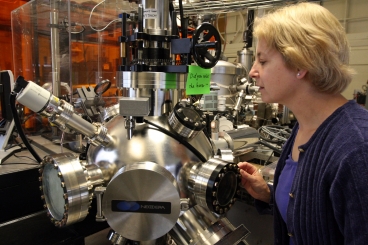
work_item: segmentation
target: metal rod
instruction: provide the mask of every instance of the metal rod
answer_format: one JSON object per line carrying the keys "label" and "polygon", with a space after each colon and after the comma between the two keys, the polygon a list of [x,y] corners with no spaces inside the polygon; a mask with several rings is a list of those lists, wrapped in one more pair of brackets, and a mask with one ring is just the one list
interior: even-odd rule
{"label": "metal rod", "polygon": [[59,15],[57,5],[57,1],[53,0],[51,3],[50,20],[51,43],[51,50],[52,72],[52,92],[56,97],[60,97],[61,93],[60,78],[60,65],[58,57],[60,48],[59,45],[59,34],[58,21]]}

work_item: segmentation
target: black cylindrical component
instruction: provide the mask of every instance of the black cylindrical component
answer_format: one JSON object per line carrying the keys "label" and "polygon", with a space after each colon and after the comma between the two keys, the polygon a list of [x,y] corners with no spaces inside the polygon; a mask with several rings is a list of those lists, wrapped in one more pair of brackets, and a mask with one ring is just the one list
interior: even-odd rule
{"label": "black cylindrical component", "polygon": [[127,51],[127,47],[126,42],[127,38],[127,15],[128,14],[124,13],[122,15],[122,37],[120,41],[122,42],[120,48],[122,49],[121,52],[122,65],[126,65],[127,63],[127,56],[126,58]]}
{"label": "black cylindrical component", "polygon": [[172,35],[177,35],[177,36],[179,35],[178,30],[177,23],[176,18],[177,20],[177,13],[176,11],[172,11],[171,13],[172,27]]}
{"label": "black cylindrical component", "polygon": [[181,24],[182,34],[182,38],[186,38],[187,36],[185,35],[184,37],[184,33],[183,30],[185,25],[184,20],[184,13],[182,0],[179,0],[179,8],[180,18]]}
{"label": "black cylindrical component", "polygon": [[138,8],[138,32],[143,32],[143,11],[144,13],[143,7],[141,4]]}
{"label": "black cylindrical component", "polygon": [[247,27],[247,29],[245,35],[245,48],[249,48],[252,47],[253,37],[253,32],[254,14],[254,10],[248,10]]}

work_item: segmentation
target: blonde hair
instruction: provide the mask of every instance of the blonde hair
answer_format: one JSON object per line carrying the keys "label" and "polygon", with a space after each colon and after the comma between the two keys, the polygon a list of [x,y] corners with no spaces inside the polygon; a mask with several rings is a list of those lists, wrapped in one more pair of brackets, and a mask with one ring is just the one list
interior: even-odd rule
{"label": "blonde hair", "polygon": [[326,9],[318,4],[310,3],[298,3],[298,4],[286,6],[255,20],[254,29],[254,37],[265,40],[267,44],[280,52],[283,56],[287,66],[290,68],[303,69],[307,70],[307,76],[319,91],[329,93],[341,93],[348,85],[352,79],[353,71],[349,66],[349,47],[346,35],[344,29],[337,19]]}

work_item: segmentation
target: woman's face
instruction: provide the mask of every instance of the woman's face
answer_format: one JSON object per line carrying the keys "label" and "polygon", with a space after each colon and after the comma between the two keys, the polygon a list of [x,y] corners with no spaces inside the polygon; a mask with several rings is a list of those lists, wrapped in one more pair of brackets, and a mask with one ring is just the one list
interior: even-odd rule
{"label": "woman's face", "polygon": [[266,103],[278,103],[287,104],[286,102],[294,96],[297,88],[298,83],[297,74],[297,69],[293,70],[287,67],[286,67],[284,59],[280,52],[275,49],[268,46],[264,40],[258,39],[256,59],[250,72],[250,76],[256,80],[256,85],[260,87],[261,97],[262,95],[262,101]]}

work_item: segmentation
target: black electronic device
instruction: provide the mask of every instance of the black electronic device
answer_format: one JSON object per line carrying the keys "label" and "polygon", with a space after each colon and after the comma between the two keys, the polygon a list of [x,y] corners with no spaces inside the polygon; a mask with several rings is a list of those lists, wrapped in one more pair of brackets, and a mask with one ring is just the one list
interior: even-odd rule
{"label": "black electronic device", "polygon": [[1,132],[0,139],[0,165],[8,158],[13,154],[20,151],[21,147],[17,146],[9,147],[8,141],[13,131],[14,127],[14,123],[10,105],[10,94],[13,88],[14,84],[14,78],[13,73],[9,70],[0,71],[0,134]]}

